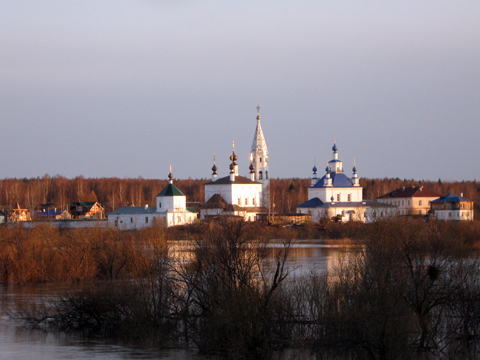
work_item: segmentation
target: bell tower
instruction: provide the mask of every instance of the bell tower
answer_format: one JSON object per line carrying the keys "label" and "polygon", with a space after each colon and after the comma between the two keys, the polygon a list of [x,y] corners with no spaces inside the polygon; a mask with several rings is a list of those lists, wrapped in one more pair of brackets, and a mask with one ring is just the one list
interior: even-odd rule
{"label": "bell tower", "polygon": [[268,207],[270,200],[270,185],[269,162],[268,151],[260,120],[261,118],[259,113],[260,107],[257,105],[257,118],[256,116],[257,124],[253,140],[251,150],[252,163],[254,168],[254,180],[258,182],[262,183],[262,201],[261,206]]}

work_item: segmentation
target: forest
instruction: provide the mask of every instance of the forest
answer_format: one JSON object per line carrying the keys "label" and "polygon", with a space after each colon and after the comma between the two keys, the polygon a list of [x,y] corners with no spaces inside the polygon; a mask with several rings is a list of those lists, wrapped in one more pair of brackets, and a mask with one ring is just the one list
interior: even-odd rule
{"label": "forest", "polygon": [[[106,213],[125,206],[155,205],[155,197],[167,184],[167,180],[136,178],[86,178],[80,176],[70,179],[60,175],[53,176],[45,175],[37,178],[6,178],[0,181],[0,209],[11,210],[17,201],[23,207],[31,211],[36,209],[42,204],[50,203],[56,208],[67,209],[70,203],[80,201],[97,201],[104,205]],[[416,186],[422,185],[427,188],[443,195],[450,193],[461,195],[475,202],[475,218],[479,217],[480,203],[480,182],[474,181],[430,181],[393,178],[374,179],[360,178],[360,184],[363,188],[363,199],[373,200],[382,195],[401,187]],[[289,179],[278,179],[271,179],[271,200],[275,205],[275,211],[282,214],[295,212],[295,206],[307,200],[307,190],[310,185],[310,179],[293,178]],[[204,185],[209,179],[189,179],[175,179],[175,185],[187,196],[187,202],[204,203]]]}

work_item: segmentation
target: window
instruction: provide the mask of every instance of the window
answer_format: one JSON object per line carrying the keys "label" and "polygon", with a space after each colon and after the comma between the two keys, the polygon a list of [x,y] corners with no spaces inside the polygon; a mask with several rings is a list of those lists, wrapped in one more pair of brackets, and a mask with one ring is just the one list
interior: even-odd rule
{"label": "window", "polygon": [[159,208],[163,207],[161,206],[161,202],[159,202]]}
{"label": "window", "polygon": [[410,200],[408,200],[408,206],[410,206]]}
{"label": "window", "polygon": [[266,171],[265,174],[265,178],[268,179],[268,171]]}
{"label": "window", "polygon": [[148,217],[145,217],[145,223],[149,224],[148,223]]}
{"label": "window", "polygon": [[255,206],[256,202],[254,197],[252,200],[252,205]]}
{"label": "window", "polygon": [[419,200],[418,205],[421,206],[422,204],[422,200]]}
{"label": "window", "polygon": [[337,194],[337,200],[339,203],[340,199],[340,194]]}
{"label": "window", "polygon": [[245,198],[245,205],[248,205],[248,198]]}
{"label": "window", "polygon": [[259,161],[262,162],[262,158],[260,156]]}
{"label": "window", "polygon": [[237,203],[239,205],[241,205],[241,199],[239,196]]}
{"label": "window", "polygon": [[402,206],[404,206],[404,200],[402,200],[401,203]]}
{"label": "window", "polygon": [[262,171],[259,171],[259,180],[263,179],[263,175]]}
{"label": "window", "polygon": [[133,223],[133,218],[130,218],[130,222]]}
{"label": "window", "polygon": [[348,200],[350,203],[351,199],[351,194],[348,194]]}

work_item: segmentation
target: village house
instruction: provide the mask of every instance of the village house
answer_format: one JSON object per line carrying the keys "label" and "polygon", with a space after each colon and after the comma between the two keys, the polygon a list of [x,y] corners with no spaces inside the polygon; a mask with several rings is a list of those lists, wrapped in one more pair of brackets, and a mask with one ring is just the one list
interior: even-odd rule
{"label": "village house", "polygon": [[442,195],[421,186],[412,186],[410,187],[404,187],[383,195],[377,198],[377,201],[381,203],[396,206],[396,215],[426,215],[430,209],[430,203],[438,198]]}
{"label": "village house", "polygon": [[22,209],[19,204],[18,202],[17,202],[12,210],[10,217],[7,219],[11,222],[28,221],[32,220],[31,219],[31,215],[29,210],[27,209]]}
{"label": "village house", "polygon": [[431,211],[430,215],[434,217],[438,220],[453,221],[459,221],[474,220],[474,201],[463,197],[463,193],[459,196],[455,194],[451,193],[432,201],[431,202]]}
{"label": "village house", "polygon": [[33,214],[32,219],[35,220],[42,220],[46,221],[57,220],[62,220],[71,219],[72,217],[68,210],[56,209],[57,208],[49,209],[47,209],[49,208],[38,211],[34,211]]}
{"label": "village house", "polygon": [[105,214],[103,206],[97,202],[75,202],[70,205],[70,214],[73,219],[105,219]]}

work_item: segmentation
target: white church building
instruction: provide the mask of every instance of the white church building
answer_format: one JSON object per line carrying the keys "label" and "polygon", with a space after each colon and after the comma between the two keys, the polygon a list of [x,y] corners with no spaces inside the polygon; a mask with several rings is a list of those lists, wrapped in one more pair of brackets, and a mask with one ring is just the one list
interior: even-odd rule
{"label": "white church building", "polygon": [[167,186],[156,196],[156,206],[150,207],[147,205],[139,207],[124,207],[112,212],[107,215],[109,225],[117,227],[122,230],[129,230],[140,229],[151,225],[156,222],[167,227],[178,225],[182,225],[194,223],[197,217],[196,213],[187,210],[186,205],[186,197],[173,183],[173,176],[170,166],[170,172],[168,176],[169,180]]}
{"label": "white church building", "polygon": [[246,221],[256,221],[256,214],[268,212],[270,184],[268,151],[264,136],[260,122],[259,107],[257,107],[257,124],[250,155],[250,173],[248,178],[239,175],[237,160],[238,160],[233,142],[233,149],[230,159],[230,175],[218,179],[217,170],[214,156],[214,164],[212,168],[212,180],[204,185],[205,195],[205,203],[200,212],[200,218],[205,219],[222,216],[232,216],[241,217]]}
{"label": "white church building", "polygon": [[356,221],[369,222],[382,217],[390,216],[395,213],[395,207],[387,204],[382,204],[378,202],[370,200],[363,200],[363,189],[360,185],[356,167],[354,163],[352,178],[349,178],[344,174],[343,161],[339,159],[336,141],[334,141],[333,149],[333,159],[329,161],[325,171],[325,175],[320,179],[317,178],[317,169],[314,165],[311,185],[308,189],[308,198],[309,200],[297,206],[297,213],[312,215],[312,222],[318,222],[324,217],[338,221]]}

